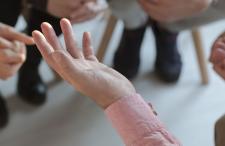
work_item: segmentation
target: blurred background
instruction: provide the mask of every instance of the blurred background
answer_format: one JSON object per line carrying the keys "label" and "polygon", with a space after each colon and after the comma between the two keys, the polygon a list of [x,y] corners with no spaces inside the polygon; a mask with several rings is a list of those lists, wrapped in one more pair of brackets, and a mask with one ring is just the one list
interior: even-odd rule
{"label": "blurred background", "polygon": [[[77,92],[64,81],[60,81],[53,84],[50,83],[55,78],[54,74],[44,61],[41,66],[41,73],[44,78],[45,82],[49,83],[48,97],[47,103],[43,106],[36,108],[25,103],[18,99],[16,95],[16,86],[17,76],[5,81],[0,81],[1,89],[8,103],[10,112],[10,122],[7,128],[0,131],[0,146],[26,146],[30,145],[35,146],[112,146],[123,146],[122,141],[108,122],[101,109],[96,106],[95,103]],[[202,85],[191,33],[188,31],[183,31],[179,37],[178,44],[184,64],[181,77],[178,83],[174,84],[166,84],[157,79],[153,71],[155,56],[155,47],[154,38],[150,27],[146,32],[144,41],[142,45],[141,69],[137,77],[133,82],[137,90],[146,100],[151,102],[157,111],[160,118],[166,125],[171,132],[179,139],[184,146],[214,146],[214,122],[225,113],[225,83],[214,72],[210,63],[206,64],[209,72],[210,81],[208,85]],[[94,46],[97,49],[100,43],[106,24],[106,19],[99,17],[95,19],[78,25],[74,25],[74,30],[77,38],[81,38],[83,31],[89,31],[92,33]],[[219,21],[200,28],[201,36],[204,50],[208,59],[212,43],[224,30],[225,21]],[[118,21],[116,27],[104,58],[104,63],[108,65],[112,65],[112,58],[120,40],[123,27],[122,22]],[[22,30],[26,25],[22,17],[18,20],[17,29]]]}

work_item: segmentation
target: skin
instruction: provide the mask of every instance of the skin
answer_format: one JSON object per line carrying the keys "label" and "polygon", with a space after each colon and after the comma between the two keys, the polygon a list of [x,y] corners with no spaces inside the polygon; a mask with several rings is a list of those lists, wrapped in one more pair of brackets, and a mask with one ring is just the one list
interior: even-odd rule
{"label": "skin", "polygon": [[222,35],[218,37],[218,38],[213,45],[211,54],[210,58],[210,62],[213,64],[213,68],[225,81],[225,33],[222,34]]}
{"label": "skin", "polygon": [[66,48],[63,48],[56,36],[54,30],[51,25],[45,22],[41,26],[43,33],[35,30],[32,34],[35,42],[37,46],[43,57],[50,66],[65,80],[69,82],[72,86],[85,95],[91,97],[98,105],[104,109],[106,108],[119,99],[125,96],[128,96],[136,93],[136,92],[132,84],[122,75],[116,71],[99,62],[94,54],[91,42],[91,37],[89,32],[85,32],[83,36],[83,50],[79,49],[69,20],[63,18],[60,23],[62,31],[63,31]]}
{"label": "skin", "polygon": [[26,58],[26,49],[25,44],[30,45],[34,44],[34,42],[32,38],[22,33],[18,32],[13,28],[9,26],[2,23],[0,23],[0,79],[5,80],[14,75],[19,69],[24,62]]}
{"label": "skin", "polygon": [[106,9],[108,7],[106,3],[102,0],[48,0],[47,11],[51,14],[58,17],[65,17],[69,19],[73,24],[76,23],[80,23],[91,19],[95,17],[100,13]]}
{"label": "skin", "polygon": [[213,0],[188,0],[190,1],[182,0],[138,0],[143,9],[149,14],[149,16],[157,21],[162,22],[172,22],[184,19],[188,17],[193,16],[205,10],[209,7]]}

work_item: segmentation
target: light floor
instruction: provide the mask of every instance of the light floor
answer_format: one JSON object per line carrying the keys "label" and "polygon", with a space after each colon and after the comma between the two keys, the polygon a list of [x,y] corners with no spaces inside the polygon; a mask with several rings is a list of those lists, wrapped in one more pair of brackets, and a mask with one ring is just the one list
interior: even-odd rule
{"label": "light floor", "polygon": [[[186,31],[181,33],[179,40],[179,46],[182,56],[184,65],[182,75],[178,83],[173,85],[168,85],[159,81],[153,72],[155,53],[154,40],[150,28],[146,34],[142,49],[142,62],[140,72],[137,78],[133,82],[138,91],[146,100],[151,101],[157,110],[161,119],[172,133],[182,142],[184,146],[214,146],[214,124],[217,119],[225,113],[225,83],[214,73],[210,64],[208,64],[208,68],[210,77],[210,83],[207,87],[200,84],[200,78],[198,66],[190,32]],[[10,111],[10,122],[7,128],[0,131],[0,146],[123,146],[122,141],[108,122],[103,113],[92,101],[78,93],[64,81],[49,88],[48,97],[48,101],[43,107],[31,107],[17,98],[15,94],[16,77],[13,78],[7,81],[1,81],[0,84],[2,92],[6,96]],[[202,28],[202,37],[206,54],[208,58],[210,52],[210,48],[213,41],[224,29],[225,21],[221,21]],[[75,31],[78,32],[78,37],[86,29],[90,30],[93,34],[95,46],[97,46],[102,32],[95,28],[104,29],[104,22],[96,20],[82,26],[74,26]],[[105,64],[111,64],[113,53],[118,44],[120,37],[122,26],[120,22],[107,52],[105,60]],[[41,72],[47,82],[51,80],[54,76],[44,62],[41,67]],[[18,27],[23,27],[22,20]]]}

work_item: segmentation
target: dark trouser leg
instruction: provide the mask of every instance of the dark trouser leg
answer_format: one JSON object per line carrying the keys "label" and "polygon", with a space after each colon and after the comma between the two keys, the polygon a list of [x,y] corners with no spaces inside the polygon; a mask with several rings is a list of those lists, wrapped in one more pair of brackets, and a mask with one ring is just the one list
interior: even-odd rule
{"label": "dark trouser leg", "polygon": [[6,102],[3,98],[1,94],[0,95],[0,128],[2,128],[6,126],[8,122],[9,118],[9,116]]}
{"label": "dark trouser leg", "polygon": [[20,16],[21,8],[21,0],[1,0],[0,9],[0,22],[3,23],[7,24],[11,26],[14,26],[16,24],[19,14]]}
{"label": "dark trouser leg", "polygon": [[133,79],[137,74],[138,72],[140,61],[140,51],[143,38],[145,33],[146,27],[146,25],[136,29],[124,29],[120,43],[118,48],[115,54],[114,59],[114,69],[121,73],[122,74],[129,79]]}
{"label": "dark trouser leg", "polygon": [[[46,96],[47,88],[46,86],[42,80],[39,73],[39,66],[42,59],[41,55],[36,47],[37,46],[27,46],[27,59],[23,66],[22,67],[19,74],[18,87],[18,92],[21,98],[27,102],[34,105],[42,105],[46,100]],[[28,25],[27,30],[28,34],[31,35],[32,31],[35,30],[40,30],[40,26],[42,22],[48,22],[53,25],[53,26],[56,31],[57,35],[61,34],[60,24],[59,23],[60,19],[58,18],[53,17],[46,13],[36,9],[31,9],[30,12],[29,17],[27,20]]]}
{"label": "dark trouser leg", "polygon": [[157,51],[156,64],[155,68],[161,79],[167,82],[174,82],[178,80],[181,72],[182,64],[180,55],[177,48],[177,39],[178,33],[174,32],[171,32],[161,27],[155,22],[154,21],[152,26],[156,41],[156,45]]}
{"label": "dark trouser leg", "polygon": [[[21,0],[1,0],[0,9],[0,22],[11,26],[14,26],[16,23],[21,10]],[[9,115],[6,102],[0,93],[0,128],[2,128],[6,126],[8,122],[9,118]]]}

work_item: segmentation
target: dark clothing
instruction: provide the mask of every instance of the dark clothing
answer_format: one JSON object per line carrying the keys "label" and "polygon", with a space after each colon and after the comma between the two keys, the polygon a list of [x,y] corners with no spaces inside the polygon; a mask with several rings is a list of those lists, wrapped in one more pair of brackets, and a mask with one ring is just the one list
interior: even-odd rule
{"label": "dark clothing", "polygon": [[[27,19],[26,17],[27,23],[27,31],[28,35],[31,35],[32,31],[36,29],[40,31],[40,26],[42,22],[47,21],[52,24],[56,31],[56,34],[59,35],[61,34],[61,31],[59,23],[60,19],[52,16],[45,12],[40,10],[41,8],[44,10],[46,6],[46,0],[29,0],[29,4],[33,6],[29,8],[28,12],[29,14]],[[22,0],[1,0],[0,11],[0,22],[13,26],[16,24],[18,17],[21,14],[22,10]],[[28,49],[27,52],[27,59],[24,65],[29,66],[32,68],[37,68],[40,63],[41,59],[41,55],[37,49]]]}
{"label": "dark clothing", "polygon": [[[26,20],[27,24],[26,33],[31,36],[32,31],[36,30],[40,30],[40,27],[41,23],[46,21],[50,23],[54,28],[56,32],[57,36],[61,34],[60,24],[59,23],[60,19],[52,16],[50,15],[45,11],[44,12],[45,7],[41,8],[44,4],[44,0],[30,0],[30,3],[23,3],[26,1],[22,0],[1,0],[0,11],[0,22],[13,26],[16,24],[18,17],[22,12],[24,7],[25,8],[27,9],[26,12],[29,15],[26,15]],[[32,90],[29,88],[35,88],[36,90],[36,84],[41,80],[40,78],[38,68],[39,70],[39,65],[42,59],[42,57],[35,45],[31,46],[27,46],[27,58],[25,62],[21,68],[19,74],[18,89],[25,91],[28,90]],[[38,80],[38,82],[34,82],[33,80]],[[38,4],[36,5],[33,4]],[[27,6],[25,7],[22,6]]]}
{"label": "dark clothing", "polygon": [[22,0],[1,0],[0,9],[0,22],[13,26],[16,24],[19,14],[20,15],[22,8]]}
{"label": "dark clothing", "polygon": [[47,0],[27,0],[27,3],[31,5],[36,7],[37,9],[42,10],[46,10],[47,6]]}

